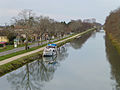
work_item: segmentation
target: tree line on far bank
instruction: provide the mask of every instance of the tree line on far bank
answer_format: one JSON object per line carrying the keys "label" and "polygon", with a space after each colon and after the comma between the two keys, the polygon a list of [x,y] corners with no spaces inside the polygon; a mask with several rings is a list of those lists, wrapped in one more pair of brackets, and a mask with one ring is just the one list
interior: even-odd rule
{"label": "tree line on far bank", "polygon": [[108,36],[109,35],[114,41],[117,40],[117,42],[120,42],[120,8],[117,9],[113,11],[109,13],[111,14],[106,18],[106,22],[105,23],[104,28]]}
{"label": "tree line on far bank", "polygon": [[[40,39],[42,40],[45,39],[46,35],[48,37],[46,38],[52,39],[52,36],[57,37],[63,37],[65,35],[73,33],[79,33],[84,31],[90,28],[92,28],[96,25],[95,24],[97,25],[99,23],[93,23],[83,22],[83,21],[79,19],[80,20],[71,20],[71,21],[67,23],[65,22],[61,22],[55,21],[55,20],[45,16],[35,16],[35,12],[34,14],[32,10],[22,10],[18,15],[17,17],[12,18],[12,21],[11,25],[4,27],[3,30],[0,30],[0,36],[7,36],[9,38],[10,42],[14,42],[12,41],[18,36],[19,36],[25,40],[26,40],[26,42],[33,40],[32,36],[36,37],[36,38],[39,43]],[[25,35],[25,37],[21,37],[21,35]]]}

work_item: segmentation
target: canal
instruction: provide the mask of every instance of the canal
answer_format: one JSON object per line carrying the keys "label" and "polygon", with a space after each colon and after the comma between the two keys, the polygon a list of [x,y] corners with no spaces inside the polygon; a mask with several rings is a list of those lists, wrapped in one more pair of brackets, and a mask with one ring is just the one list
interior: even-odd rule
{"label": "canal", "polygon": [[120,61],[120,57],[119,55],[105,35],[105,33],[102,29],[100,32],[95,32],[87,34],[86,35],[76,39],[62,46],[58,52],[58,53],[57,57],[56,57],[37,59],[33,62],[27,64],[20,68],[1,77],[0,78],[0,90],[120,90]]}

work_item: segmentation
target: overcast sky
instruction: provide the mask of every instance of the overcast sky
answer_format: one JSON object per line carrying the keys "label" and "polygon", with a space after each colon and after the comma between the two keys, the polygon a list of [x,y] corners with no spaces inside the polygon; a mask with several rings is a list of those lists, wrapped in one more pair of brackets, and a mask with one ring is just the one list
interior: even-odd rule
{"label": "overcast sky", "polygon": [[11,19],[11,17],[17,16],[18,12],[19,12],[24,9],[30,9],[34,11],[36,13],[42,15],[49,16],[49,17],[59,21],[65,21],[67,22],[71,20],[72,19],[83,19],[81,20],[88,18],[96,18],[98,22],[102,23],[103,24],[105,20],[106,16],[108,16],[110,11],[111,11],[119,7],[120,7],[120,0],[0,0],[0,25],[2,25],[9,22]]}

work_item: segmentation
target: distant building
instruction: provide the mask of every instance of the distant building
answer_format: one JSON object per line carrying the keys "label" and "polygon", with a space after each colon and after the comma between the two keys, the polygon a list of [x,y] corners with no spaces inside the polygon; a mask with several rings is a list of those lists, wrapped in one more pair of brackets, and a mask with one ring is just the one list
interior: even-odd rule
{"label": "distant building", "polygon": [[7,36],[0,36],[0,42],[9,42],[9,38],[8,40]]}
{"label": "distant building", "polygon": [[83,22],[88,23],[96,23],[96,19],[94,18],[90,18],[92,19],[84,19]]}
{"label": "distant building", "polygon": [[92,23],[96,23],[96,19],[94,18],[92,18],[91,21]]}

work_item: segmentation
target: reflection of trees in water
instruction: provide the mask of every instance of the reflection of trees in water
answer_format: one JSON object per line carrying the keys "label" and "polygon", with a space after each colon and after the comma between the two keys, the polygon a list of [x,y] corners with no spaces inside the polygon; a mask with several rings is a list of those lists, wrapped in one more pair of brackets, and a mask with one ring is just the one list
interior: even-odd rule
{"label": "reflection of trees in water", "polygon": [[79,38],[75,39],[71,42],[70,41],[71,46],[75,49],[80,49],[82,46],[92,34],[92,32],[90,33],[88,33]]}
{"label": "reflection of trees in water", "polygon": [[58,51],[57,60],[62,61],[63,59],[64,61],[66,57],[68,57],[67,49],[67,45],[69,44],[66,44],[60,47],[60,51]]}
{"label": "reflection of trees in water", "polygon": [[56,63],[50,64],[43,61],[45,60],[40,59],[42,60],[37,60],[31,63],[27,64],[23,67],[14,72],[10,73],[7,77],[9,83],[11,83],[12,87],[13,90],[42,90],[40,89],[44,86],[45,82],[47,82],[53,79],[54,73],[59,65],[60,65],[60,61],[64,59],[68,56],[67,51],[68,50],[64,47],[61,47],[60,51],[59,52],[58,56],[55,61],[58,63]]}
{"label": "reflection of trees in water", "polygon": [[120,90],[120,56],[115,48],[116,47],[113,47],[111,43],[107,37],[105,37],[106,41],[105,39],[106,43],[106,47],[107,57],[111,66],[111,75],[113,76],[110,78],[116,81],[115,87],[115,90]]}
{"label": "reflection of trees in water", "polygon": [[[43,68],[45,67],[41,65],[43,64],[39,65],[35,63],[37,62],[32,62],[34,63],[26,64],[23,69],[22,67],[18,72],[15,72],[11,73],[7,78],[9,83],[10,82],[12,84],[12,88],[14,88],[14,90],[40,90],[40,87],[44,85],[41,83],[42,79],[41,78],[43,74],[47,74],[45,72],[46,68]],[[41,67],[41,69],[38,68]],[[39,78],[38,76],[39,74]],[[39,73],[40,72],[42,73]],[[45,79],[46,81],[46,78]]]}

